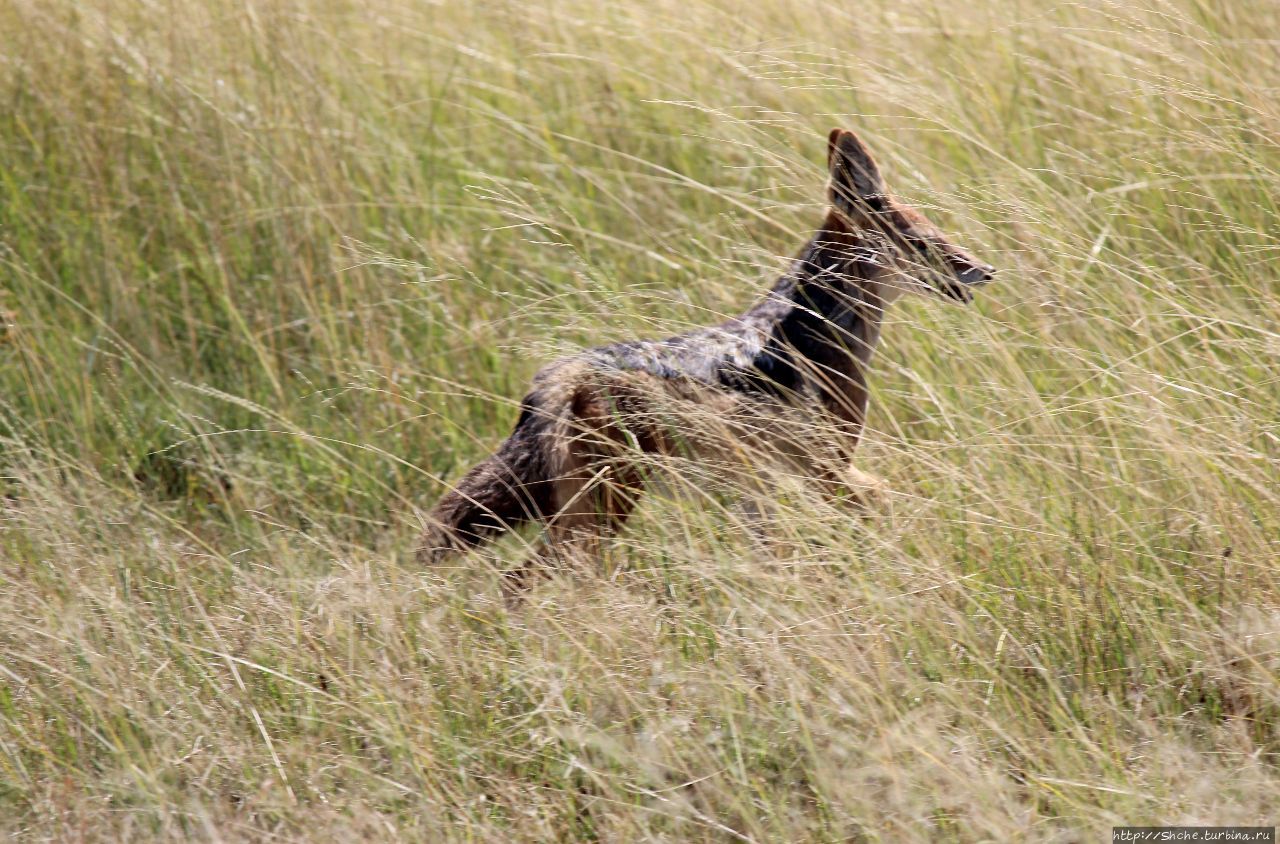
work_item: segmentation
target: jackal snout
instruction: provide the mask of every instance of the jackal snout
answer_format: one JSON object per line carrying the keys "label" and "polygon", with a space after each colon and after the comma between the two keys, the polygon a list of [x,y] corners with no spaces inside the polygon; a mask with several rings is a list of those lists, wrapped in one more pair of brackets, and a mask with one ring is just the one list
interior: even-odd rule
{"label": "jackal snout", "polygon": [[995,267],[979,261],[961,250],[957,249],[954,254],[947,256],[946,269],[940,272],[937,287],[947,297],[966,303],[973,300],[972,288],[989,282],[995,273]]}

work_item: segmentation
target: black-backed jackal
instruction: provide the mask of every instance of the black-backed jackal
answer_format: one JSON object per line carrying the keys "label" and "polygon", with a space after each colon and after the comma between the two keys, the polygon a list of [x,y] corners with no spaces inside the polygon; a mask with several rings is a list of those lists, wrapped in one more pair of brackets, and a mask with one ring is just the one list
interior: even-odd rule
{"label": "black-backed jackal", "polygon": [[[430,513],[418,554],[427,562],[474,545],[525,521],[546,521],[550,548],[589,543],[622,525],[645,484],[644,455],[745,452],[780,459],[834,490],[850,475],[851,452],[861,433],[867,407],[866,375],[886,307],[906,292],[921,291],[968,303],[973,287],[989,280],[995,270],[952,243],[922,215],[892,198],[869,151],[854,133],[836,128],[828,136],[829,210],[823,223],[775,286],[748,311],[719,325],[656,341],[631,341],[600,347],[551,363],[536,373],[513,432],[494,454],[470,470]],[[826,435],[816,439],[798,432],[819,417]]]}

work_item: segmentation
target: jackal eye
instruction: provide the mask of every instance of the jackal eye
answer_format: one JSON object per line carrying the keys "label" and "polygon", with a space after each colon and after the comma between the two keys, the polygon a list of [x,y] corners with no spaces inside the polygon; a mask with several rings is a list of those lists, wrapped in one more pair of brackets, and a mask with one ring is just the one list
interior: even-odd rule
{"label": "jackal eye", "polygon": [[916,251],[925,259],[933,263],[946,262],[952,250],[946,243],[939,238],[926,235],[918,235],[909,239]]}
{"label": "jackal eye", "polygon": [[884,194],[866,194],[859,198],[871,212],[884,213],[890,208],[890,198]]}

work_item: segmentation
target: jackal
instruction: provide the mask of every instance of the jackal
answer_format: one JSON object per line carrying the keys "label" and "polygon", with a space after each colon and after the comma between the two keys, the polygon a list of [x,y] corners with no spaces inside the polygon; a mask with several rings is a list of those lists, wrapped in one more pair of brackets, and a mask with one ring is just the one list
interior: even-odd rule
{"label": "jackal", "polygon": [[[755,453],[796,466],[834,493],[851,470],[851,453],[862,432],[868,401],[866,375],[887,306],[909,291],[929,292],[967,304],[974,287],[991,279],[994,269],[952,243],[921,214],[891,197],[870,151],[853,132],[834,128],[828,138],[828,209],[824,222],[770,291],[748,311],[719,325],[656,341],[629,341],[592,349],[547,365],[536,374],[513,431],[492,456],[472,468],[433,508],[418,553],[427,562],[478,544],[523,522],[547,522],[549,546],[595,540],[621,526],[645,485],[645,455]],[[818,440],[798,434],[808,419],[810,429],[827,432]]]}

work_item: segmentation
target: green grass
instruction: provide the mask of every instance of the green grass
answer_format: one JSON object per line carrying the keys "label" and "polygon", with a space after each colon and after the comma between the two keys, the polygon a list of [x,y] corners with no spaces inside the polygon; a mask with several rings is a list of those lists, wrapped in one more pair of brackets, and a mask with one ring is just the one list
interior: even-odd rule
{"label": "green grass", "polygon": [[[495,3],[14,0],[0,9],[0,833],[40,840],[809,841],[1099,841],[1119,823],[1275,823],[1280,779],[1280,67],[1273,53],[1280,8],[1263,0],[883,2]],[[864,521],[784,483],[763,543],[724,496],[652,497],[600,564],[541,585],[518,610],[503,606],[495,572],[523,551],[515,538],[446,570],[420,570],[410,553],[424,508],[507,433],[529,375],[555,354],[619,338],[668,335],[748,306],[820,219],[825,131],[855,127],[879,153],[893,186],[1001,272],[972,308],[914,299],[893,311],[876,364],[871,428],[858,464],[888,480],[889,497]]]}

